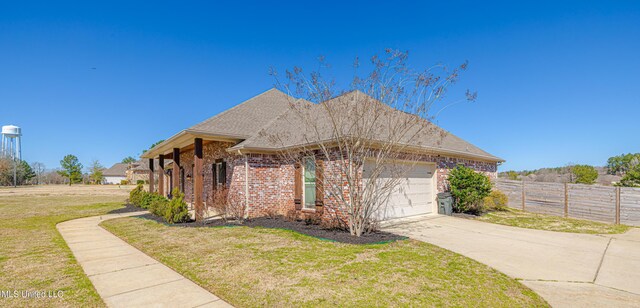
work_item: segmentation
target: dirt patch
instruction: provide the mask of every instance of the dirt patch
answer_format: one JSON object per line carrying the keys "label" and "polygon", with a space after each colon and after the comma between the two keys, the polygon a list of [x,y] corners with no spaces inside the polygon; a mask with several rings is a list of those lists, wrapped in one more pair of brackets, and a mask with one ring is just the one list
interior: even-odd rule
{"label": "dirt patch", "polygon": [[[253,218],[240,223],[229,221],[226,222],[221,219],[211,220],[204,222],[193,222],[174,224],[168,224],[164,222],[162,218],[152,214],[144,214],[136,217],[155,221],[171,227],[190,228],[234,227],[243,226],[253,228],[263,228],[282,229],[294,231],[309,236],[325,240],[351,244],[370,244],[383,243],[407,239],[406,237],[391,233],[380,231],[364,235],[360,237],[351,236],[348,231],[337,229],[327,229],[315,224],[309,224],[304,221],[289,220],[282,216]],[[145,210],[129,204],[124,208],[112,211],[111,213],[125,213]]]}

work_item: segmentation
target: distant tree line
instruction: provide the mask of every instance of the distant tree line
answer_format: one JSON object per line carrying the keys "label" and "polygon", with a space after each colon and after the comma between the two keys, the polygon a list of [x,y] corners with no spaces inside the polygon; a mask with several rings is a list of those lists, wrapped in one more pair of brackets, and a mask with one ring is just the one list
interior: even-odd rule
{"label": "distant tree line", "polygon": [[23,185],[30,182],[36,175],[31,166],[27,162],[22,160],[18,161],[8,158],[0,158],[0,185],[5,186],[10,186],[14,185],[14,168],[15,166],[16,184],[19,185]]}
{"label": "distant tree line", "polygon": [[605,167],[596,167],[588,165],[581,165],[569,164],[565,167],[545,168],[534,170],[515,171],[511,170],[499,173],[499,177],[514,180],[533,179],[540,182],[562,182],[586,184],[594,184],[599,181],[603,184],[612,184],[617,186],[630,187],[640,187],[640,153],[629,153],[610,157]]}
{"label": "distant tree line", "polygon": [[[16,162],[16,185],[67,184],[69,185],[79,183],[90,184],[103,184],[103,172],[104,168],[98,160],[93,160],[87,171],[83,172],[83,165],[75,155],[69,154],[64,157],[60,162],[60,167],[52,170],[47,170],[45,164],[38,162],[34,162],[30,164],[22,160]],[[0,157],[0,186],[14,186],[14,159],[8,158]]]}

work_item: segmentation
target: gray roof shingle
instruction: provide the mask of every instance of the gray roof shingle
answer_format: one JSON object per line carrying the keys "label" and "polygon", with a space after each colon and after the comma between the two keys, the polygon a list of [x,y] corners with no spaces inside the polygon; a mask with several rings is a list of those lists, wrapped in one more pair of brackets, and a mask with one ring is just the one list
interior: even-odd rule
{"label": "gray roof shingle", "polygon": [[128,163],[116,163],[111,167],[103,171],[103,176],[126,176],[126,171],[128,168]]}
{"label": "gray roof shingle", "polygon": [[[300,114],[291,108],[251,137],[233,147],[232,149],[276,150],[281,148],[294,147],[303,145],[317,141],[331,140],[333,135],[333,126],[328,123],[330,118],[327,107],[337,113],[361,114],[366,117],[374,114],[379,117],[376,121],[377,125],[370,125],[375,129],[361,134],[373,141],[387,141],[393,134],[389,133],[390,129],[397,120],[404,121],[410,120],[414,116],[392,108],[375,100],[360,91],[353,91],[320,104],[306,103],[302,109],[306,117],[317,123],[313,128],[307,126],[300,119]],[[405,134],[412,137],[400,141],[415,147],[428,149],[434,151],[453,152],[458,154],[484,158],[494,161],[501,161],[503,160],[488,153],[426,120],[420,118],[418,127],[422,127],[419,132]],[[341,135],[346,136],[352,129],[345,127],[351,125],[349,118],[344,118],[342,131]],[[367,112],[368,108],[380,108],[378,113]],[[362,104],[367,99],[373,104]],[[370,117],[363,121],[371,121]],[[363,127],[367,127],[366,123]]]}
{"label": "gray roof shingle", "polygon": [[206,120],[191,127],[186,130],[219,134],[225,136],[236,137],[240,139],[245,139],[255,135],[260,129],[268,124],[274,119],[282,114],[290,108],[290,104],[296,102],[296,99],[274,88],[256,96],[236,106]]}

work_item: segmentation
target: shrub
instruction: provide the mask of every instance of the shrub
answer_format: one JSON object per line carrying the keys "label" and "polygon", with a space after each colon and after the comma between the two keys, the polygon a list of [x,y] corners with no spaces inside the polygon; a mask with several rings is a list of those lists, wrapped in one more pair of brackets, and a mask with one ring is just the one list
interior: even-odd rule
{"label": "shrub", "polygon": [[145,193],[146,193],[143,188],[143,185],[137,185],[130,193],[129,202],[134,205],[139,206],[141,206],[142,198],[143,198]]}
{"label": "shrub", "polygon": [[172,198],[167,204],[166,208],[164,212],[164,218],[166,222],[171,223],[177,223],[186,222],[190,221],[190,217],[187,205],[184,201],[184,194],[180,192],[178,188],[174,188],[172,192]]}
{"label": "shrub", "polygon": [[448,179],[452,195],[454,199],[453,210],[457,212],[461,212],[475,214],[480,214],[483,210],[482,201],[484,197],[488,196],[491,191],[491,183],[488,177],[482,174],[476,172],[470,168],[460,165],[459,165],[451,171]]}
{"label": "shrub", "polygon": [[507,210],[508,198],[503,192],[497,190],[493,190],[490,194],[483,199],[483,204],[485,208],[489,210],[503,211]]}
{"label": "shrub", "polygon": [[145,183],[145,181],[143,180],[137,180],[136,183],[138,185],[144,185]]}
{"label": "shrub", "polygon": [[139,206],[148,210],[152,203],[158,200],[163,200],[168,201],[167,199],[162,196],[158,194],[145,192],[143,195]]}
{"label": "shrub", "polygon": [[148,208],[150,212],[164,219],[165,213],[169,203],[169,200],[163,197],[161,198],[156,198],[151,201]]}
{"label": "shrub", "polygon": [[598,173],[596,169],[592,166],[586,165],[575,165],[570,167],[571,173],[573,174],[574,178],[573,182],[581,184],[594,184],[598,177]]}
{"label": "shrub", "polygon": [[129,181],[127,180],[121,180],[120,183],[120,185],[128,185],[129,183]]}

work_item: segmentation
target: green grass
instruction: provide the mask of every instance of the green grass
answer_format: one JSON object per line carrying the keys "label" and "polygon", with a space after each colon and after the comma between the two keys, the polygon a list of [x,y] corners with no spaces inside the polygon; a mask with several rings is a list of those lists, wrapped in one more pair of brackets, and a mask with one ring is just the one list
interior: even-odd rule
{"label": "green grass", "polygon": [[225,228],[189,228],[173,227],[140,218],[121,218],[103,222],[102,226],[146,253],[194,281],[237,307],[276,307],[345,306],[356,307],[405,306],[509,307],[520,306],[549,306],[538,295],[515,280],[478,262],[436,246],[412,240],[404,240],[385,244],[353,245],[325,241],[287,230],[243,227]]}
{"label": "green grass", "polygon": [[56,228],[57,223],[76,218],[104,214],[111,210],[122,207],[125,197],[109,195],[41,195],[17,194],[0,196],[0,212],[2,216],[0,223],[0,290],[7,291],[64,291],[63,297],[55,299],[39,298],[26,299],[20,298],[0,298],[0,307],[52,307],[105,306],[75,258]]}
{"label": "green grass", "polygon": [[626,225],[617,225],[577,219],[533,213],[523,211],[510,208],[504,211],[493,211],[481,216],[474,218],[477,220],[492,223],[504,225],[524,228],[563,232],[593,234],[618,234],[623,233],[632,228]]}

